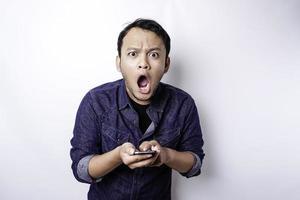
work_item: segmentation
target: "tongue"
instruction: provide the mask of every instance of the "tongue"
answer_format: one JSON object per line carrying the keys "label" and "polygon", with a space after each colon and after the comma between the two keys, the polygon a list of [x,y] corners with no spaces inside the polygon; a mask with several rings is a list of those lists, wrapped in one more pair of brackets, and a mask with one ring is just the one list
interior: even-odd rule
{"label": "tongue", "polygon": [[148,81],[146,77],[144,76],[143,76],[139,78],[138,83],[139,87],[146,87],[149,82]]}

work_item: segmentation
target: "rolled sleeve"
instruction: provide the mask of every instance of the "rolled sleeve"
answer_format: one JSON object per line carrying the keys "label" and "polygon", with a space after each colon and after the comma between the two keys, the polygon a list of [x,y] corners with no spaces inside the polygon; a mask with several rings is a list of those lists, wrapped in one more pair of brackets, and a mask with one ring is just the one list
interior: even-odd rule
{"label": "rolled sleeve", "polygon": [[79,178],[87,182],[92,183],[93,181],[92,177],[89,175],[88,170],[88,166],[91,159],[94,155],[88,155],[90,156],[83,157],[79,162],[77,168],[77,173]]}
{"label": "rolled sleeve", "polygon": [[76,179],[81,182],[89,183],[93,182],[92,178],[88,175],[88,165],[91,158],[96,154],[100,154],[102,152],[99,152],[101,142],[97,134],[99,131],[99,126],[97,116],[93,107],[92,97],[89,92],[83,99],[81,103],[77,112],[75,124],[73,134],[73,138],[71,139],[71,143],[72,147],[70,153],[72,161],[72,167],[73,173]]}
{"label": "rolled sleeve", "polygon": [[183,130],[183,134],[180,142],[178,146],[178,150],[181,151],[191,152],[195,160],[194,164],[192,168],[189,172],[185,173],[180,173],[184,176],[188,177],[198,176],[201,172],[201,168],[204,156],[205,156],[203,149],[204,142],[202,137],[202,133],[200,123],[198,112],[195,103],[192,99],[189,99],[189,100],[186,105],[187,116]]}
{"label": "rolled sleeve", "polygon": [[201,165],[202,165],[201,161],[198,155],[192,152],[190,152],[194,157],[194,164],[192,168],[187,172],[185,173],[180,173],[184,176],[188,178],[195,176],[199,174],[200,174],[201,169]]}

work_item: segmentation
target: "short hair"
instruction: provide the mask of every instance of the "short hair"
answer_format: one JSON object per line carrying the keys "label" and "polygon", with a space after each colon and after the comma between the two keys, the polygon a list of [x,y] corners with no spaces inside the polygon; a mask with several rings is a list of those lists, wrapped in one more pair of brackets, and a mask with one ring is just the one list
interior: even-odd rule
{"label": "short hair", "polygon": [[170,50],[170,38],[168,34],[163,28],[160,24],[153,20],[149,19],[138,18],[133,22],[127,25],[120,33],[118,37],[117,46],[118,54],[120,58],[121,56],[121,50],[123,43],[123,38],[126,36],[130,29],[134,28],[135,27],[139,28],[153,32],[162,39],[163,42],[166,49],[166,57],[168,57]]}

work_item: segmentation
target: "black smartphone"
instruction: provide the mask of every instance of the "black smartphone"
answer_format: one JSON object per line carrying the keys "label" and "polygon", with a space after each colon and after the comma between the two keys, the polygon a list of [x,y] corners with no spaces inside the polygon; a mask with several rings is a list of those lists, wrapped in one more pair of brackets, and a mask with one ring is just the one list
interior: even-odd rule
{"label": "black smartphone", "polygon": [[147,151],[136,151],[131,155],[145,155],[149,154],[153,155],[156,154],[156,151],[149,150]]}

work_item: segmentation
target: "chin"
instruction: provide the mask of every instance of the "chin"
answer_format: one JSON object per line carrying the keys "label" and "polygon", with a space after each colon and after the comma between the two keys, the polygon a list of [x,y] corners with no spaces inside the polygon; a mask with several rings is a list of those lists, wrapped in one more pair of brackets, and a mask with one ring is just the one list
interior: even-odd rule
{"label": "chin", "polygon": [[138,98],[138,100],[145,101],[149,101],[151,99],[152,95],[151,94],[143,95],[145,94],[137,96]]}
{"label": "chin", "polygon": [[135,98],[139,101],[145,101],[143,102],[147,101],[151,101],[150,100],[152,96],[152,93],[146,94],[142,94],[138,93],[140,94],[135,95]]}

